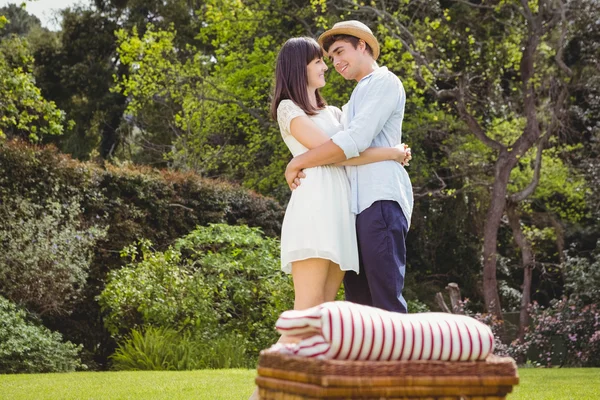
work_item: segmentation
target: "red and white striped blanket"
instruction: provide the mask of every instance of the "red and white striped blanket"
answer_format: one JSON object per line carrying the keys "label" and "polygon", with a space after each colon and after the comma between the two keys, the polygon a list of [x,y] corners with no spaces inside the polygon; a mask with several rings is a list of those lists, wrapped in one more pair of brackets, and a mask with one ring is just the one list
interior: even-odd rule
{"label": "red and white striped blanket", "polygon": [[306,310],[298,311],[293,310],[282,313],[276,324],[277,329],[282,335],[301,336],[308,336],[298,343],[274,345],[271,350],[289,354],[327,359],[354,360],[433,360],[450,361],[483,360],[493,351],[494,339],[491,329],[486,325],[468,316],[440,313],[401,314],[347,302],[339,301],[326,303]]}

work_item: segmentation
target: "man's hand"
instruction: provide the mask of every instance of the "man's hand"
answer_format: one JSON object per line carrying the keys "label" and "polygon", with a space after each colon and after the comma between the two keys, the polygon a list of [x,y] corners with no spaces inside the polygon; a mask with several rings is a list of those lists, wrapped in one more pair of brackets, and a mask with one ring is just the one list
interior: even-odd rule
{"label": "man's hand", "polygon": [[286,168],[285,175],[286,180],[291,190],[296,189],[301,183],[300,179],[305,178],[306,176],[302,169],[296,166],[294,160],[296,159],[292,159],[288,164]]}

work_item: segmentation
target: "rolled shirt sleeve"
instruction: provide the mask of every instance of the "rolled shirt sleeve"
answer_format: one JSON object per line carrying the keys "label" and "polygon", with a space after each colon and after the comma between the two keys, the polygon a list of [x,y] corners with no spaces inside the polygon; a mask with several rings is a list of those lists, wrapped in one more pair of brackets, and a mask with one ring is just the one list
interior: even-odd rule
{"label": "rolled shirt sleeve", "polygon": [[337,133],[332,137],[332,141],[343,150],[347,158],[356,157],[370,146],[373,140],[381,131],[384,125],[396,108],[401,97],[405,96],[403,88],[398,79],[391,79],[390,74],[379,74],[373,73],[359,82],[356,93],[357,98],[353,100],[358,106],[351,121],[346,129]]}

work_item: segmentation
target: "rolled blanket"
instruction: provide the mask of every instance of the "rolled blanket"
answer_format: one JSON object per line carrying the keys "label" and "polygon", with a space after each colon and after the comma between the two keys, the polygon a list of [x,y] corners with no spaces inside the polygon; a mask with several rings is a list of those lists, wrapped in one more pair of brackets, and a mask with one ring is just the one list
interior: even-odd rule
{"label": "rolled blanket", "polygon": [[424,360],[457,361],[484,360],[494,349],[494,339],[491,328],[471,317],[445,313],[426,313],[402,314],[342,301],[323,304],[306,310],[298,311],[294,310],[283,312],[276,323],[276,328],[282,335],[295,336],[302,335],[308,337],[294,344],[279,344],[271,348],[272,351],[308,357],[316,357],[324,359],[383,361],[402,360]]}

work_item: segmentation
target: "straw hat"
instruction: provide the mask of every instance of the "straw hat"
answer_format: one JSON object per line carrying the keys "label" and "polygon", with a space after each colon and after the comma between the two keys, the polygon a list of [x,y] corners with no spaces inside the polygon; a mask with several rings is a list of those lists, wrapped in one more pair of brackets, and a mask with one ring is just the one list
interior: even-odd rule
{"label": "straw hat", "polygon": [[321,46],[326,38],[333,35],[350,35],[364,40],[371,48],[373,52],[373,57],[376,61],[380,52],[380,50],[378,42],[371,30],[371,29],[361,22],[354,20],[349,20],[336,23],[332,28],[319,36],[318,41]]}

